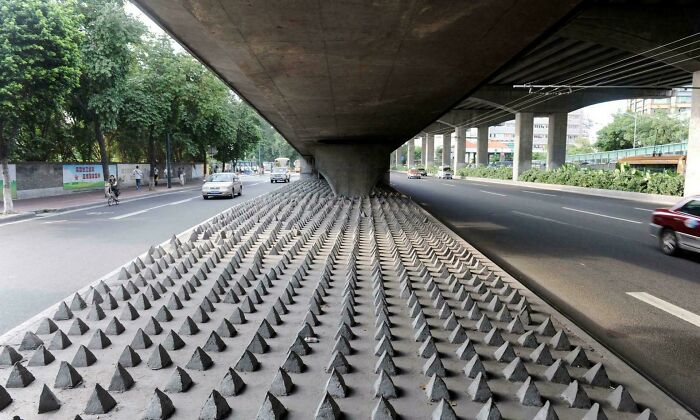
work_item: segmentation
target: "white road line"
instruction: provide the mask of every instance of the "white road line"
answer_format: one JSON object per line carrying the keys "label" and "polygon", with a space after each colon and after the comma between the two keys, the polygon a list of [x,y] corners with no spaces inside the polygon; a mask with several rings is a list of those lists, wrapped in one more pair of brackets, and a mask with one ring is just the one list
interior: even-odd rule
{"label": "white road line", "polygon": [[642,224],[643,222],[627,219],[611,216],[593,212],[577,209],[575,209],[567,207],[562,207],[562,210],[563,209],[576,212],[588,214],[611,219],[637,224]]}
{"label": "white road line", "polygon": [[654,210],[644,208],[634,207],[634,209],[647,212],[654,212]]}
{"label": "white road line", "polygon": [[674,316],[692,324],[700,328],[700,316],[677,306],[663,300],[650,294],[643,292],[627,292],[626,294],[666,312]]}
{"label": "white road line", "polygon": [[492,192],[483,190],[478,190],[481,192],[494,195],[505,197],[507,197],[507,195],[499,193]]}
{"label": "white road line", "polygon": [[452,187],[456,187],[455,186],[454,184],[446,183],[441,183],[439,184]]}
{"label": "white road line", "polygon": [[145,209],[117,216],[110,218],[112,220],[119,220],[130,217],[148,212],[148,211],[168,206],[180,204],[190,201],[197,197],[192,197],[190,198],[165,204],[160,205]]}
{"label": "white road line", "polygon": [[532,218],[562,225],[574,227],[574,225],[554,219],[549,218],[541,216],[531,214],[514,210],[513,209],[512,213],[523,216]]}
{"label": "white road line", "polygon": [[544,196],[557,197],[557,195],[553,194],[544,193],[532,191],[522,190],[522,192],[532,194],[540,195]]}

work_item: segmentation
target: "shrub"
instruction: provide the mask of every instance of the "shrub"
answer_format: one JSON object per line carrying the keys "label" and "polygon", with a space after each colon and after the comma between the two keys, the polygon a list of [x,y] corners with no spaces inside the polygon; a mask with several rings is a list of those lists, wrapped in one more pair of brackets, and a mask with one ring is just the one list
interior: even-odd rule
{"label": "shrub", "polygon": [[495,179],[512,180],[512,168],[508,167],[490,167],[478,166],[476,167],[467,167],[461,168],[457,171],[457,175],[462,176],[469,177],[490,178]]}
{"label": "shrub", "polygon": [[607,170],[592,170],[571,165],[565,165],[555,170],[547,171],[533,168],[521,174],[520,179],[522,181],[577,186],[592,188],[605,189],[679,196],[683,194],[684,177],[673,172],[651,172],[625,167],[611,171]]}

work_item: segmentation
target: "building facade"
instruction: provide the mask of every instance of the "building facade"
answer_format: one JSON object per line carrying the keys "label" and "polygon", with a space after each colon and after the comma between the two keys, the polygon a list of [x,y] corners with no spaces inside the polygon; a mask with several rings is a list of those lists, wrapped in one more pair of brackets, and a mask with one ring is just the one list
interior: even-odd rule
{"label": "building facade", "polygon": [[690,114],[692,89],[676,88],[673,92],[672,96],[668,98],[652,99],[631,99],[627,101],[627,112],[649,114],[662,111],[667,112],[671,115],[676,115],[689,118]]}

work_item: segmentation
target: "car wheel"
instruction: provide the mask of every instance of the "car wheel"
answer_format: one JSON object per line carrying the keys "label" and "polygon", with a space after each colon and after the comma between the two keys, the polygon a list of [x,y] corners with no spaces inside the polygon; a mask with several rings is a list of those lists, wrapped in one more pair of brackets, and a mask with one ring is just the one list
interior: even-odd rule
{"label": "car wheel", "polygon": [[678,245],[678,241],[676,233],[670,229],[664,229],[660,236],[660,245],[662,252],[667,255],[673,255],[677,254],[679,249]]}
{"label": "car wheel", "polygon": [[202,196],[204,200],[207,200],[208,198],[208,196],[204,195]]}

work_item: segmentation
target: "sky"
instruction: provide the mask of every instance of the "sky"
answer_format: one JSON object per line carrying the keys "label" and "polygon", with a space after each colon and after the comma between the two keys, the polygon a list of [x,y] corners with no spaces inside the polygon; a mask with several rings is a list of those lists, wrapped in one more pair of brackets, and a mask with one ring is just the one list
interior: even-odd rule
{"label": "sky", "polygon": [[[597,131],[612,121],[612,115],[618,112],[624,112],[626,109],[626,100],[619,100],[593,105],[582,109],[586,116],[592,122],[591,133],[591,141],[595,140]],[[127,12],[135,16],[145,24],[146,24],[149,30],[157,34],[162,34],[166,33],[139,9],[131,3],[127,2],[125,7]]]}

